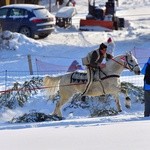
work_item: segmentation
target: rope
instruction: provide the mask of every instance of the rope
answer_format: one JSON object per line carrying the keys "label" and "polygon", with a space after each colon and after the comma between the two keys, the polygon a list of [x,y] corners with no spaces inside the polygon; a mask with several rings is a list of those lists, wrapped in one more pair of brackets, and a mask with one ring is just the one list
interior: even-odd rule
{"label": "rope", "polygon": [[[0,91],[0,93],[4,93],[16,91],[28,91],[35,90],[33,91],[38,90],[50,88],[55,88],[60,86],[48,86],[50,87],[46,86],[41,86],[43,87],[29,88],[23,89],[23,87],[21,88],[16,89],[12,89],[4,90]],[[87,84],[85,83],[72,83],[68,84],[60,85],[61,87],[66,86],[80,85]],[[101,78],[101,80],[104,80],[108,78],[115,77],[120,77],[117,75],[112,75],[105,77]]]}
{"label": "rope", "polygon": [[112,60],[121,65],[127,69],[131,69],[130,68],[119,62],[112,58]]}

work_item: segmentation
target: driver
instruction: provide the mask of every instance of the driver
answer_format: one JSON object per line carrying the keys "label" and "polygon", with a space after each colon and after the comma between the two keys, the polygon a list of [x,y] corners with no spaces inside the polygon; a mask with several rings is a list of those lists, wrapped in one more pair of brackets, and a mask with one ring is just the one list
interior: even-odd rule
{"label": "driver", "polygon": [[103,59],[106,58],[107,54],[106,55],[107,46],[103,43],[101,44],[100,44],[99,48],[89,53],[87,56],[89,60],[89,64],[86,64],[87,74],[87,79],[88,79],[85,90],[82,95],[85,96],[88,91],[93,81],[94,71],[95,73],[96,69],[101,69],[105,67],[105,64],[102,63]]}

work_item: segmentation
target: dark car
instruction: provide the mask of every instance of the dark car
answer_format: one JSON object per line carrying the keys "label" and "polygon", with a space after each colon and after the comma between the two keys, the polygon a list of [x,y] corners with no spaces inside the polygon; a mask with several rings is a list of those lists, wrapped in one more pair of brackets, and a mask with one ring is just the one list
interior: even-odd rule
{"label": "dark car", "polygon": [[39,38],[44,38],[48,36],[54,29],[54,16],[50,13],[48,11],[44,6],[28,4],[14,4],[10,5],[7,5],[0,8],[0,22],[2,29],[2,31],[7,30],[11,31],[12,32],[16,32],[21,33],[29,37],[34,38],[36,34],[37,36],[38,34]]}

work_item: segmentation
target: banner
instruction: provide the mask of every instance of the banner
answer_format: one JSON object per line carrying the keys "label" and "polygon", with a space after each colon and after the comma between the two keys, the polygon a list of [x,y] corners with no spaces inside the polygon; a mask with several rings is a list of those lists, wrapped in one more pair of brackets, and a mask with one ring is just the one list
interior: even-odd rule
{"label": "banner", "polygon": [[68,66],[64,66],[60,65],[52,64],[45,62],[44,62],[40,60],[36,59],[37,72],[42,73],[42,72],[45,73],[54,74],[58,73],[62,73],[67,72],[68,68]]}
{"label": "banner", "polygon": [[69,65],[71,66],[67,66],[52,64],[45,62],[44,62],[40,60],[36,59],[36,62],[37,72],[41,74],[46,73],[51,74],[64,73],[69,72],[73,72],[77,70],[84,70],[80,64],[75,60]]}

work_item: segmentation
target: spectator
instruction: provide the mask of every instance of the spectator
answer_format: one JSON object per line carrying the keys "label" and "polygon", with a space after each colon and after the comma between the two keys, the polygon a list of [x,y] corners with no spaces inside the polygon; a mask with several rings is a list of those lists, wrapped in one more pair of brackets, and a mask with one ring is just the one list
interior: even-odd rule
{"label": "spectator", "polygon": [[115,43],[114,42],[112,38],[110,36],[107,41],[107,51],[108,59],[109,59],[113,58],[114,54]]}
{"label": "spectator", "polygon": [[64,0],[56,0],[56,5],[62,5],[64,2]]}
{"label": "spectator", "polygon": [[69,6],[70,2],[75,8],[76,3],[75,0],[69,0],[66,5],[67,6]]}
{"label": "spectator", "polygon": [[144,89],[143,87],[144,91],[144,98],[145,104],[144,113],[144,117],[149,117],[150,115],[150,56],[147,62],[147,64],[146,62],[143,68],[142,67],[141,73],[144,74]]}

